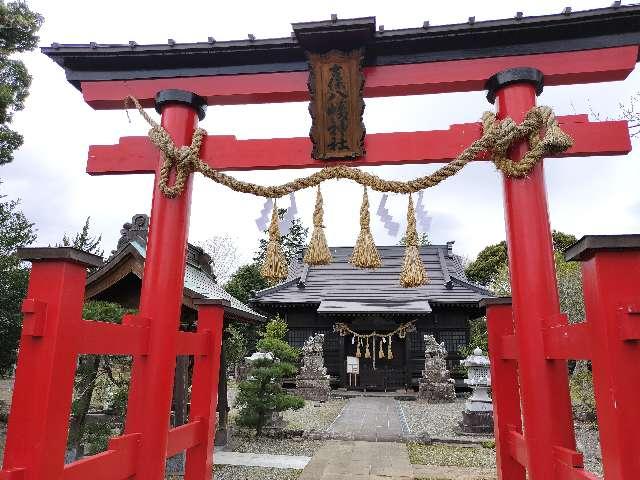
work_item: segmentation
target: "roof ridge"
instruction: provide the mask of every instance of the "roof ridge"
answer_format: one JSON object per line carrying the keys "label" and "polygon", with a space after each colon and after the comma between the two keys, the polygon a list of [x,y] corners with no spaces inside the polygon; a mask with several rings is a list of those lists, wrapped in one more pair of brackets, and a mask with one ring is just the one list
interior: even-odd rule
{"label": "roof ridge", "polygon": [[300,281],[300,276],[297,276],[280,283],[264,289],[259,290],[254,293],[253,298],[257,298],[266,294],[275,292],[280,290]]}
{"label": "roof ridge", "polygon": [[478,285],[467,280],[460,279],[457,275],[450,275],[451,280],[463,286],[470,288],[479,293],[488,294],[486,295],[495,296],[495,294],[481,285]]}

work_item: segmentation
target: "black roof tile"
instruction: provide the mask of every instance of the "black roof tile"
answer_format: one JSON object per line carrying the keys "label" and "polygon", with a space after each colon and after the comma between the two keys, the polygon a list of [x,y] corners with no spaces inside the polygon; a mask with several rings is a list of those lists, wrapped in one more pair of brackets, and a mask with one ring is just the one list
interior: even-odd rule
{"label": "black roof tile", "polygon": [[[400,286],[399,279],[405,248],[401,246],[390,246],[378,247],[384,266],[375,270],[365,270],[356,268],[348,262],[353,247],[338,247],[330,248],[334,259],[330,265],[313,266],[293,265],[290,270],[292,273],[286,281],[273,287],[257,292],[251,303],[258,305],[263,304],[320,304],[319,312],[360,311],[360,312],[387,311],[393,309],[398,312],[409,313],[420,311],[427,313],[430,309],[429,304],[478,304],[482,298],[493,295],[489,291],[468,281],[465,276],[460,257],[450,254],[447,245],[431,245],[421,247],[420,253],[430,280],[427,285],[416,288],[404,288]],[[303,268],[308,269],[305,282],[301,285],[300,278]]]}

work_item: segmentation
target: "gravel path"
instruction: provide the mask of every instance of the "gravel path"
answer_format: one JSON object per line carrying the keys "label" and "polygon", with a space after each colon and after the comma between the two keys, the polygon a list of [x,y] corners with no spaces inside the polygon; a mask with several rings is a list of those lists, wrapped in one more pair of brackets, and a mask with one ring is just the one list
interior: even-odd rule
{"label": "gravel path", "polygon": [[411,464],[454,466],[463,467],[495,467],[495,450],[491,448],[486,448],[478,446],[458,446],[438,444],[430,445],[411,443],[407,446]]}
{"label": "gravel path", "polygon": [[584,455],[585,464],[585,468],[591,472],[601,476],[603,475],[603,471],[601,453],[599,439],[599,433],[595,424],[581,423],[576,423],[575,428],[577,447]]}
{"label": "gravel path", "polygon": [[304,407],[298,410],[290,410],[283,413],[283,417],[287,421],[289,430],[303,430],[306,432],[321,432],[326,430],[334,421],[341,412],[347,403],[347,400],[341,399],[332,399],[323,403],[307,401]]}
{"label": "gravel path", "polygon": [[419,434],[426,431],[431,437],[440,438],[458,438],[469,439],[469,437],[460,437],[456,430],[461,419],[465,401],[461,398],[452,403],[432,404],[419,401],[403,401],[399,402],[411,434]]}
{"label": "gravel path", "polygon": [[6,437],[6,424],[0,422],[0,463],[1,465],[3,459],[4,449]]}
{"label": "gravel path", "polygon": [[236,430],[230,437],[226,450],[228,451],[250,453],[259,453],[279,455],[284,455],[313,456],[315,453],[324,443],[323,441],[295,438],[291,439],[278,439],[266,437],[257,437],[252,433],[242,430]]}
{"label": "gravel path", "polygon": [[270,468],[235,466],[215,466],[214,480],[246,480],[250,479],[263,480],[297,480],[301,473],[301,470],[289,470]]}
{"label": "gravel path", "polygon": [[14,378],[0,378],[0,402],[4,402],[6,404],[7,408],[10,407],[14,382]]}
{"label": "gravel path", "polygon": [[[425,402],[413,401],[403,401],[399,402],[404,414],[411,434],[415,434],[426,431],[431,437],[467,440],[471,437],[461,436],[455,431],[462,416],[462,412],[464,408],[464,399],[457,399],[454,403],[442,404],[429,404]],[[584,455],[586,469],[598,475],[602,475],[602,466],[598,431],[596,425],[580,422],[575,425],[577,447]]]}

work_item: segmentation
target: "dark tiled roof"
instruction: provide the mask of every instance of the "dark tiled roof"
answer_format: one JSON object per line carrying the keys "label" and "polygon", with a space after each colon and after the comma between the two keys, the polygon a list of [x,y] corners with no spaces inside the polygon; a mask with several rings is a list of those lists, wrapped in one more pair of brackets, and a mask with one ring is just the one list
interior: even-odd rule
{"label": "dark tiled roof", "polygon": [[[190,244],[188,244],[189,253],[185,267],[184,284],[184,289],[190,297],[202,299],[223,299],[229,301],[232,313],[237,317],[253,321],[263,321],[264,317],[239,300],[234,297],[217,284],[215,278],[205,267],[194,260],[194,254],[196,255],[202,250]],[[144,238],[137,237],[120,243],[118,248],[107,261],[104,265],[90,275],[87,280],[87,285],[96,281],[110,270],[115,267],[129,254],[139,255],[142,259],[146,259],[146,242]]]}
{"label": "dark tiled roof", "polygon": [[79,88],[80,81],[118,80],[297,71],[306,71],[308,67],[302,43],[311,33],[320,47],[334,48],[335,36],[358,27],[365,30],[367,51],[365,62],[366,66],[415,63],[583,50],[628,45],[638,45],[640,41],[640,5],[615,5],[611,7],[582,11],[567,11],[541,16],[526,16],[518,14],[506,19],[476,22],[472,16],[464,23],[448,25],[432,25],[419,19],[420,27],[394,30],[372,31],[375,27],[375,18],[342,19],[293,24],[294,35],[281,38],[216,41],[212,38],[205,42],[187,43],[166,42],[162,44],[140,45],[133,41],[121,44],[91,42],[87,44],[57,44],[42,48],[42,52],[65,69],[68,80]]}
{"label": "dark tiled roof", "polygon": [[361,270],[348,263],[353,247],[332,247],[333,261],[330,265],[314,266],[299,264],[292,266],[289,279],[279,285],[257,292],[252,304],[320,304],[319,312],[366,312],[394,310],[399,313],[414,313],[418,311],[430,311],[429,304],[478,304],[482,297],[490,296],[491,292],[466,280],[460,257],[450,253],[446,244],[421,247],[420,253],[427,270],[430,281],[426,286],[404,289],[398,284],[405,248],[401,246],[378,247],[384,264],[379,270]]}

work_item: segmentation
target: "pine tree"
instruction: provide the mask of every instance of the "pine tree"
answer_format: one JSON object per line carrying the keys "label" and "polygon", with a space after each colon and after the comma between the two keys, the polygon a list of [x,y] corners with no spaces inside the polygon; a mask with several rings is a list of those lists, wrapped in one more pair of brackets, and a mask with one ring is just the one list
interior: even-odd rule
{"label": "pine tree", "polygon": [[23,136],[7,127],[12,121],[14,113],[23,109],[31,81],[31,77],[22,61],[11,57],[15,54],[31,50],[37,46],[39,38],[36,34],[43,21],[43,17],[29,9],[24,1],[15,1],[6,3],[0,0],[0,165],[13,161],[13,152],[23,144]]}
{"label": "pine tree", "polygon": [[66,233],[63,236],[62,243],[56,246],[70,246],[98,256],[103,256],[103,251],[100,247],[102,236],[91,236],[89,232],[90,228],[90,217],[87,217],[81,232],[77,233],[72,240],[68,237]]}
{"label": "pine tree", "polygon": [[273,358],[263,358],[253,362],[247,379],[239,384],[239,392],[235,403],[241,409],[237,420],[240,425],[255,428],[257,435],[261,435],[264,428],[268,423],[274,413],[292,409],[298,409],[304,407],[304,400],[300,397],[286,393],[282,386],[283,378],[292,376],[298,371],[294,363],[298,361],[299,354],[297,350],[289,345],[284,339],[287,333],[287,325],[285,321],[277,317],[267,324],[263,338],[258,341],[258,351],[263,352],[269,352],[273,354]]}
{"label": "pine tree", "polygon": [[22,212],[18,208],[19,202],[15,200],[5,200],[5,196],[0,195],[0,376],[11,374],[15,363],[21,327],[21,318],[20,307],[27,290],[29,270],[19,259],[16,254],[16,248],[28,246],[36,239],[34,224],[28,221]]}

